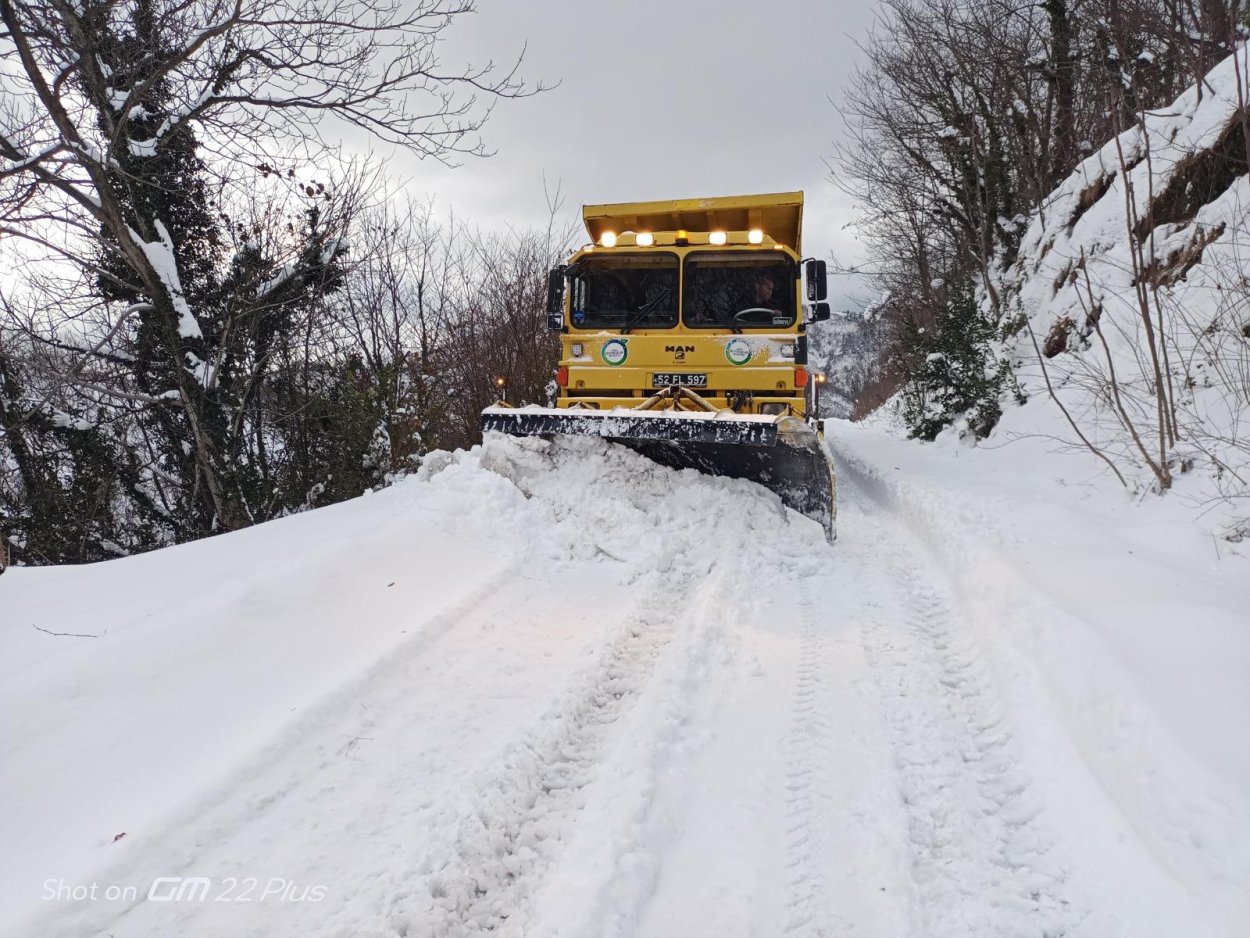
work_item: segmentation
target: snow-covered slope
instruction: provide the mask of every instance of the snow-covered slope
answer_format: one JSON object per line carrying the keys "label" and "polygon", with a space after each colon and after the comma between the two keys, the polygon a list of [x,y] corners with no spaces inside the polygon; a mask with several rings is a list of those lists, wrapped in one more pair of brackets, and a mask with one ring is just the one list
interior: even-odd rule
{"label": "snow-covered slope", "polygon": [[492,440],[472,452],[430,457],[420,476],[363,499],[200,543],[82,569],[11,569],[0,580],[0,831],[0,933],[17,935],[220,936],[675,935],[1085,936],[1089,938],[1240,937],[1250,916],[1250,773],[1242,729],[1250,723],[1250,586],[1238,544],[1208,554],[1185,521],[1098,508],[1086,489],[1030,482],[1013,449],[977,456],[951,441],[927,449],[841,424],[830,429],[843,460],[839,544],[829,549],[819,528],[751,484],[669,471],[601,441]]}
{"label": "snow-covered slope", "polygon": [[[1000,286],[1010,316],[1027,317],[1033,333],[1020,332],[1021,377],[1032,399],[1024,408],[1010,408],[995,436],[998,441],[1030,435],[1050,437],[1084,453],[1092,468],[1102,466],[1047,395],[1046,377],[1082,432],[1117,465],[1134,487],[1156,483],[1148,461],[1167,465],[1184,497],[1215,512],[1206,519],[1211,529],[1236,535],[1250,514],[1250,319],[1250,178],[1247,174],[1247,50],[1245,45],[1169,106],[1146,112],[1141,122],[1091,154],[1041,206],[1024,237],[1018,261]],[[1160,417],[1153,394],[1161,376],[1168,411],[1175,411],[1179,439],[1160,457]],[[1033,346],[1034,337],[1050,373],[1044,376]]]}

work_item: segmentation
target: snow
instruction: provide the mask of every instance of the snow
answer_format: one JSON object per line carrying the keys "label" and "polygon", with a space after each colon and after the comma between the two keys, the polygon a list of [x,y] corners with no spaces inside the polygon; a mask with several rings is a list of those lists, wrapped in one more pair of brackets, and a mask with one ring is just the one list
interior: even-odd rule
{"label": "snow", "polygon": [[[1169,208],[1162,196],[1177,176],[1203,160],[1228,161],[1211,149],[1237,118],[1239,103],[1237,64],[1231,56],[1207,74],[1201,90],[1192,87],[1169,106],[1144,114],[1144,127],[1133,127],[1088,156],[1036,212],[1021,243],[1019,259],[999,285],[1009,303],[1008,315],[1025,315],[1039,344],[1065,319],[1073,326],[1066,351],[1045,363],[1057,394],[1093,442],[1113,459],[1135,491],[1150,489],[1155,481],[1121,426],[1106,390],[1113,367],[1142,437],[1155,434],[1154,417],[1136,408],[1151,401],[1154,376],[1149,367],[1126,204],[1140,221]],[[1154,264],[1167,273],[1147,293],[1150,315],[1168,353],[1182,443],[1175,460],[1176,492],[1217,536],[1237,529],[1246,515],[1234,496],[1250,477],[1250,454],[1241,429],[1250,418],[1250,400],[1244,377],[1250,364],[1250,347],[1238,332],[1246,307],[1249,180],[1242,173],[1222,191],[1202,192],[1206,203],[1142,233],[1140,245],[1145,269]],[[1033,397],[1025,407],[1008,406],[992,443],[1047,436],[1077,450],[1080,444],[1049,396],[1027,329],[1013,351],[1022,363],[1016,374]],[[1194,458],[1195,472],[1181,473],[1182,459]],[[1247,48],[1237,50],[1245,83]],[[1092,471],[1098,458],[1084,453]]]}
{"label": "snow", "polygon": [[[300,263],[293,261],[284,264],[280,267],[257,288],[257,298],[264,298],[284,285],[302,269]],[[322,248],[319,256],[321,264],[329,264],[336,258],[350,251],[350,244],[348,240],[343,238],[330,238]]]}
{"label": "snow", "polygon": [[287,282],[300,269],[295,262],[287,262],[279,268],[265,281],[257,289],[257,298],[264,298]]}
{"label": "snow", "polygon": [[[0,918],[15,935],[529,935],[818,934],[1235,938],[1250,920],[1250,689],[1250,550],[1204,539],[1172,501],[1141,505],[1032,440],[980,451],[950,436],[927,448],[893,438],[887,429],[828,423],[840,460],[839,541],[830,549],[819,527],[753,484],[669,470],[598,439],[492,439],[470,452],[430,454],[415,475],[368,497],[152,554],[73,569],[10,569],[0,579],[0,825]],[[160,877],[206,877],[209,898],[164,902],[145,898]]]}
{"label": "snow", "polygon": [[571,411],[567,409],[530,404],[519,407],[505,406],[492,406],[482,410],[484,415],[508,415],[522,413],[567,418],[574,414],[589,420],[600,420],[604,426],[603,435],[610,435],[614,429],[610,420],[615,416],[627,417],[632,421],[722,422],[774,424],[778,422],[778,417],[772,415],[727,413],[723,411],[663,410],[638,410],[631,406],[625,406],[604,410],[591,410]]}
{"label": "snow", "polygon": [[340,255],[347,253],[350,249],[350,242],[344,238],[332,238],[327,240],[321,251],[320,257],[320,261],[323,265],[327,265]]}
{"label": "snow", "polygon": [[95,425],[85,419],[68,414],[49,407],[45,409],[53,426],[60,428],[84,431],[94,429]]}
{"label": "snow", "polygon": [[137,158],[151,158],[156,156],[158,140],[156,137],[146,140],[130,140],[128,146],[131,155]]}
{"label": "snow", "polygon": [[198,111],[211,101],[213,97],[213,86],[210,84],[202,90],[193,103],[187,103],[172,109],[150,140],[138,145],[146,148],[150,144],[153,152],[160,141],[190,115]]}
{"label": "snow", "polygon": [[202,387],[211,388],[213,384],[213,371],[209,364],[192,352],[185,352],[184,357],[184,368],[195,377],[197,381]]}
{"label": "snow", "polygon": [[130,232],[132,240],[143,252],[168,291],[175,310],[179,318],[178,333],[184,338],[202,338],[202,331],[186,300],[178,271],[172,238],[163,223],[158,218],[155,223],[159,240],[155,242],[145,242],[133,228]]}
{"label": "snow", "polygon": [[61,144],[57,143],[47,147],[39,152],[17,160],[5,160],[0,163],[0,173],[8,175],[37,164],[55,153],[61,148]]}

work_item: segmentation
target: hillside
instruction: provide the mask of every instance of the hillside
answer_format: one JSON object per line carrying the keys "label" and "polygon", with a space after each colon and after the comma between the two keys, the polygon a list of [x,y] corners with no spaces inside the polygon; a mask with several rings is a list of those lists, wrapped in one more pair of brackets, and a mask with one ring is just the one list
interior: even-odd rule
{"label": "hillside", "polygon": [[1244,46],[1169,106],[1144,112],[1141,125],[1108,142],[1082,162],[1036,212],[1023,239],[1018,261],[998,285],[1008,320],[1019,318],[1014,357],[1031,401],[1023,407],[1009,407],[993,438],[998,442],[1034,436],[1048,437],[1083,455],[1091,472],[1109,467],[1080,440],[1082,434],[1124,477],[1130,491],[1156,490],[1169,485],[1203,514],[1207,527],[1234,540],[1250,532],[1250,354],[1250,179],[1247,175],[1246,51]]}

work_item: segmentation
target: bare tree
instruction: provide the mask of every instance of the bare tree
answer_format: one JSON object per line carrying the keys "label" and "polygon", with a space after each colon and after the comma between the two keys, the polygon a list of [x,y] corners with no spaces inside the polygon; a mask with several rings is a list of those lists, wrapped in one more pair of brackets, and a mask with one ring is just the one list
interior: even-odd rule
{"label": "bare tree", "polygon": [[[834,179],[865,208],[857,222],[874,252],[874,279],[888,300],[883,314],[911,326],[896,331],[893,374],[904,383],[925,372],[934,326],[950,305],[943,285],[955,280],[974,282],[992,323],[1012,331],[1015,327],[998,291],[999,274],[1013,262],[1029,214],[1047,212],[1046,197],[1096,147],[1138,121],[1144,109],[1170,101],[1232,48],[1245,5],[1237,0],[1055,0],[1023,5],[1005,0],[883,0],[878,27],[863,45],[864,60],[840,109],[849,131],[834,158]],[[1158,349],[1160,386],[1167,387],[1166,349]]]}
{"label": "bare tree", "polygon": [[[106,404],[143,411],[142,438],[152,457],[142,470],[160,483],[162,508],[197,533],[240,527],[266,515],[270,485],[262,430],[248,421],[265,396],[264,377],[303,327],[306,344],[314,341],[309,309],[341,286],[349,249],[348,224],[360,205],[361,183],[317,182],[316,165],[336,165],[336,133],[351,126],[444,163],[484,151],[479,132],[494,100],[531,93],[512,69],[445,67],[437,57],[438,42],[454,22],[473,12],[472,0],[79,0],[0,1],[0,68],[7,84],[0,105],[0,231],[29,286],[57,284],[56,293],[26,291],[21,319],[29,336],[60,353],[44,363],[78,394],[80,408]],[[256,193],[303,202],[281,217],[252,202]]]}

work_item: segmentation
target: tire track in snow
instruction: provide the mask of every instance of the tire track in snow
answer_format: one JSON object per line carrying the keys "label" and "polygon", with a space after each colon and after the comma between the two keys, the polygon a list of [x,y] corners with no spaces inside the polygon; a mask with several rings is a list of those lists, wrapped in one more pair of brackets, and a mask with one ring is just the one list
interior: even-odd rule
{"label": "tire track in snow", "polygon": [[786,768],[786,881],[787,893],[785,935],[809,935],[824,938],[848,933],[848,925],[829,908],[822,858],[828,855],[827,833],[822,821],[821,801],[831,788],[828,779],[834,760],[831,720],[835,717],[828,685],[832,671],[828,636],[819,628],[807,581],[800,580],[800,649],[791,728],[788,738],[790,753]]}
{"label": "tire track in snow", "polygon": [[616,726],[637,699],[676,632],[679,615],[657,595],[618,630],[589,671],[549,709],[540,726],[505,752],[462,810],[434,822],[443,833],[426,853],[416,889],[395,899],[390,916],[391,928],[403,938],[449,938],[487,933],[520,934],[525,930],[528,902],[568,840],[570,826],[585,803],[585,789],[593,781]]}
{"label": "tire track in snow", "polygon": [[[1018,754],[1007,714],[972,637],[954,618],[949,593],[927,571],[919,557],[904,549],[894,552],[876,596],[899,595],[900,603],[865,628],[864,643],[878,681],[885,719],[892,730],[900,788],[908,816],[913,875],[924,935],[936,938],[1056,938],[1069,934],[1081,917],[1066,898],[1066,876],[1053,856],[1042,808]],[[894,540],[905,534],[900,527],[882,533]]]}

